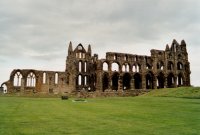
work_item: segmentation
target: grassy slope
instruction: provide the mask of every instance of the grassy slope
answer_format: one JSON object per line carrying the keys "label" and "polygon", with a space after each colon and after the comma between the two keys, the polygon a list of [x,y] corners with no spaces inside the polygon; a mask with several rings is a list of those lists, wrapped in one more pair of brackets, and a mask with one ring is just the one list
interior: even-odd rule
{"label": "grassy slope", "polygon": [[169,89],[170,88],[166,89],[160,89],[154,90],[142,96],[149,96],[164,97],[174,97],[189,98],[200,98],[200,87],[178,87],[180,88],[175,88],[171,89],[173,88]]}
{"label": "grassy slope", "polygon": [[[83,135],[117,135],[121,134],[126,135],[178,135],[200,135],[200,99],[173,98],[179,96],[174,88],[174,95],[168,90],[163,89],[158,92],[152,92],[140,97],[116,97],[104,98],[88,99],[88,102],[84,103],[78,102],[75,103],[71,100],[63,101],[57,98],[35,98],[13,97],[0,97],[0,134],[7,135],[11,135],[16,134],[25,135],[29,134],[34,135],[58,135],[62,134]],[[152,97],[160,95],[157,93],[164,93],[159,96],[171,96],[169,97]],[[193,91],[193,88],[181,88],[185,90],[187,89]],[[182,97],[190,97],[189,93],[185,96]]]}

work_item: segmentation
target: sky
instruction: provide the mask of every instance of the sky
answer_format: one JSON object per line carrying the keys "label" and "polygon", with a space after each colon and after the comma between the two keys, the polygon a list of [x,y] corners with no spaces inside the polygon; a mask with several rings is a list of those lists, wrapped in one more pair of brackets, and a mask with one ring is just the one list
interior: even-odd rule
{"label": "sky", "polygon": [[99,54],[99,58],[105,58],[105,54],[110,51],[128,53],[142,55],[150,55],[150,50],[155,49],[164,50],[166,45],[167,44],[171,45],[173,39],[176,39],[179,44],[183,38],[186,41],[191,69],[191,84],[195,86],[200,86],[200,63],[198,59],[200,56],[200,0],[78,0],[5,0],[0,0],[0,84],[8,80],[11,72],[14,69],[34,69],[41,70],[64,71],[68,45],[71,40],[74,48],[80,43],[85,47],[91,44],[93,54],[95,53]]}

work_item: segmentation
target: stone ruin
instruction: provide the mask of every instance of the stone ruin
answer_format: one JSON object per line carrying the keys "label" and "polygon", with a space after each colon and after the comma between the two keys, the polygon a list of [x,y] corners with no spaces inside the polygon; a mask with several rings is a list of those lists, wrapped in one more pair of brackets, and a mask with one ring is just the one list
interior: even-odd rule
{"label": "stone ruin", "polygon": [[48,71],[29,69],[15,69],[11,72],[9,81],[4,82],[1,86],[3,93],[15,93],[19,92],[24,93],[46,93],[61,94],[66,93],[71,94],[88,96],[113,95],[136,95],[142,91],[147,91],[153,89],[169,88],[173,88],[183,86],[190,86],[190,64],[188,60],[188,55],[185,42],[183,39],[180,44],[174,39],[171,46],[167,45],[166,46],[165,50],[161,50],[151,49],[151,56],[148,56],[132,54],[113,52],[106,52],[106,59],[99,59],[97,54],[92,55],[92,50],[89,44],[87,50],[80,43],[74,50],[70,41],[68,49],[68,55],[66,59],[66,67],[65,71]]}

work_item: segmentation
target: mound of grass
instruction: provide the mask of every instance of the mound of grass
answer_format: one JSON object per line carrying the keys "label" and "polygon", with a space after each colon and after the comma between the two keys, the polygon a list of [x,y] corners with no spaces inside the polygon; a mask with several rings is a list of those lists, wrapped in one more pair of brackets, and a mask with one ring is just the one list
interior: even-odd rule
{"label": "mound of grass", "polygon": [[200,87],[179,87],[177,88],[172,88],[160,89],[154,90],[150,92],[143,95],[141,96],[152,96],[156,97],[154,96],[161,97],[173,97],[188,98],[195,98],[199,99],[200,97]]}

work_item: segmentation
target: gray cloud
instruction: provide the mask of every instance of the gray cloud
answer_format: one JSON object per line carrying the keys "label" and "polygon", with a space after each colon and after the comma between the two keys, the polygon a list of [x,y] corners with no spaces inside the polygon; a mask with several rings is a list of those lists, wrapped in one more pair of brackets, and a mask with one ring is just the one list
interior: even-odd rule
{"label": "gray cloud", "polygon": [[[85,45],[91,44],[94,53],[98,53],[100,57],[104,57],[106,51],[118,51],[148,55],[151,48],[164,49],[166,44],[170,44],[175,37],[179,42],[184,38],[188,44],[189,56],[191,60],[192,73],[192,79],[200,81],[198,78],[198,67],[200,66],[197,61],[193,61],[198,55],[200,40],[198,36],[200,32],[200,8],[200,2],[197,0],[156,0],[152,1],[140,0],[85,0],[81,1],[67,0],[41,0],[0,0],[0,53],[1,61],[10,60],[5,63],[12,63],[17,58],[21,65],[26,62],[27,58],[31,61],[38,59],[38,65],[48,64],[44,68],[52,67],[51,64],[54,65],[53,61],[64,60],[58,62],[63,63],[67,53],[67,44],[72,40],[74,47],[79,43],[83,43]],[[200,85],[197,81],[194,83]]]}

